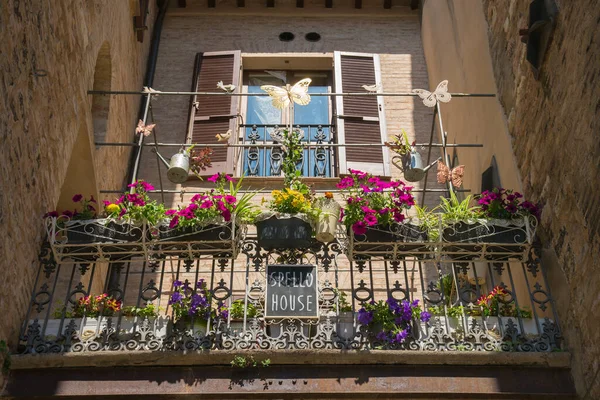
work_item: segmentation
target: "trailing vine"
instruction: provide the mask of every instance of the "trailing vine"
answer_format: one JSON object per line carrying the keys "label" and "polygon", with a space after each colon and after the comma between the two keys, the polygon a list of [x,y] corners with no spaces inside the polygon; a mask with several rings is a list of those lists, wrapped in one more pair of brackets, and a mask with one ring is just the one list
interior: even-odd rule
{"label": "trailing vine", "polygon": [[3,359],[2,368],[2,373],[4,374],[8,374],[11,364],[11,354],[8,346],[5,340],[0,340],[0,355]]}

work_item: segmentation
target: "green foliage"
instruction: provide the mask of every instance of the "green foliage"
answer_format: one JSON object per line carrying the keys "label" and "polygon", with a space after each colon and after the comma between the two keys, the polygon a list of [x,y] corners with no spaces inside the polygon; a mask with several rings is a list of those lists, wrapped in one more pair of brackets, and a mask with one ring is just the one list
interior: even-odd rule
{"label": "green foliage", "polygon": [[480,218],[481,214],[479,206],[470,206],[472,195],[467,196],[461,203],[457,198],[455,194],[451,190],[449,199],[440,196],[441,201],[440,208],[443,212],[442,219],[443,224],[446,225],[450,224],[456,221],[461,221],[472,220]]}
{"label": "green foliage", "polygon": [[301,176],[301,171],[297,168],[301,161],[303,153],[303,148],[301,143],[302,137],[301,131],[293,128],[291,134],[288,129],[279,129],[279,134],[282,138],[281,142],[284,153],[282,165],[282,171],[284,174],[284,186],[291,188],[294,183],[299,180]]}
{"label": "green foliage", "polygon": [[245,368],[262,366],[263,367],[267,367],[271,365],[271,360],[269,359],[258,361],[251,355],[247,356],[236,355],[230,363],[233,368]]}
{"label": "green foliage", "polygon": [[3,374],[7,374],[9,372],[11,365],[11,354],[7,344],[5,340],[0,340],[0,357],[2,357],[3,358],[2,369]]}
{"label": "green foliage", "polygon": [[[235,213],[238,221],[242,223],[253,223],[255,218],[260,212],[260,208],[251,201],[259,191],[249,192],[244,193],[241,197],[238,197],[238,193],[242,185],[244,176],[241,176],[234,185],[234,181],[229,181],[229,194],[237,198],[237,201],[235,209]],[[219,189],[222,195],[226,195],[223,185]]]}
{"label": "green foliage", "polygon": [[444,301],[446,305],[451,305],[451,298],[453,291],[455,288],[453,274],[444,274],[436,284],[437,288],[441,291],[444,296]]}
{"label": "green foliage", "polygon": [[465,310],[464,306],[460,305],[456,306],[452,306],[447,308],[447,316],[449,317],[456,318],[460,318],[464,315],[465,311]]}
{"label": "green foliage", "polygon": [[435,242],[439,240],[440,234],[440,229],[438,216],[432,211],[427,210],[427,207],[421,207],[415,204],[416,213],[420,223],[420,228],[424,230],[428,233],[429,241]]}
{"label": "green foliage", "polygon": [[143,307],[127,306],[122,308],[122,315],[128,317],[133,317],[150,318],[154,318],[158,316],[159,308],[152,304],[149,304]]}
{"label": "green foliage", "polygon": [[401,129],[402,135],[395,135],[391,142],[385,142],[386,146],[398,155],[403,156],[411,152],[411,146],[408,137],[407,132],[403,129]]}
{"label": "green foliage", "polygon": [[337,289],[333,289],[335,294],[337,295],[337,303],[334,303],[333,308],[334,311],[339,313],[340,312],[351,312],[352,310],[352,305],[348,302],[346,293]]}
{"label": "green foliage", "polygon": [[[244,299],[239,299],[232,302],[231,306],[229,308],[229,312],[232,319],[244,319]],[[255,305],[249,301],[248,301],[246,309],[247,311],[247,318],[255,318],[257,314],[257,309]]]}

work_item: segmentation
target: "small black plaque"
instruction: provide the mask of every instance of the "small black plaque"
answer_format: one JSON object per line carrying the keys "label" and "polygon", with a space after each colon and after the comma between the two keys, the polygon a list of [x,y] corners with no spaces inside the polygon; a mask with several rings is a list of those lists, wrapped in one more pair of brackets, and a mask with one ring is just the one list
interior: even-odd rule
{"label": "small black plaque", "polygon": [[318,318],[317,270],[315,265],[267,265],[266,308],[265,313],[265,317],[270,318]]}

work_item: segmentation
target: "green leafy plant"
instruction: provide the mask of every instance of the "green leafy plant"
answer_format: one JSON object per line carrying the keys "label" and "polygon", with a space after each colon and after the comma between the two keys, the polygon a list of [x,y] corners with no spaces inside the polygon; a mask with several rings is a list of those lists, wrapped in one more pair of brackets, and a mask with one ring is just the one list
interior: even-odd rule
{"label": "green leafy plant", "polygon": [[128,306],[123,307],[121,311],[122,315],[126,317],[156,318],[160,309],[153,304],[148,304],[142,307]]}
{"label": "green leafy plant", "polygon": [[403,128],[401,131],[402,135],[395,135],[391,142],[385,142],[385,145],[389,148],[394,152],[400,156],[403,156],[411,152],[411,145],[406,131]]}
{"label": "green leafy plant", "polygon": [[262,366],[263,367],[267,367],[271,365],[271,360],[269,359],[258,361],[251,355],[247,356],[236,355],[230,363],[232,367],[237,368],[245,368]]}
{"label": "green leafy plant", "polygon": [[343,291],[339,290],[337,288],[333,289],[333,290],[337,297],[337,303],[333,303],[333,309],[336,313],[345,312],[352,312],[352,305],[348,302],[347,298],[347,294]]}
{"label": "green leafy plant", "polygon": [[427,210],[427,207],[422,207],[415,205],[416,214],[420,224],[419,227],[424,230],[428,233],[428,237],[430,241],[435,242],[439,240],[440,234],[440,230],[439,219],[432,209],[432,211]]}
{"label": "green leafy plant", "polygon": [[258,311],[256,307],[252,302],[248,301],[246,308],[244,306],[244,299],[239,299],[232,302],[229,308],[229,312],[232,320],[239,320],[244,318],[244,310],[246,310],[246,314],[247,318],[255,318]]}
{"label": "green leafy plant", "polygon": [[440,208],[442,212],[442,221],[444,225],[448,225],[458,221],[464,221],[475,220],[481,217],[481,211],[479,207],[470,205],[472,197],[471,195],[467,196],[463,201],[459,201],[454,192],[451,191],[449,199],[441,197],[441,201]]}

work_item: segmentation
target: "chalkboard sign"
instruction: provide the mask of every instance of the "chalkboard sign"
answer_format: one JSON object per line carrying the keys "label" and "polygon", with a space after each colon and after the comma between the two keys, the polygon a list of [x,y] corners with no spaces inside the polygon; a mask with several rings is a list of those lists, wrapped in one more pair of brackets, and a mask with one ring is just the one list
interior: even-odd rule
{"label": "chalkboard sign", "polygon": [[265,313],[265,317],[272,318],[276,317],[305,318],[318,318],[318,309],[317,268],[313,265],[267,265],[266,308]]}

